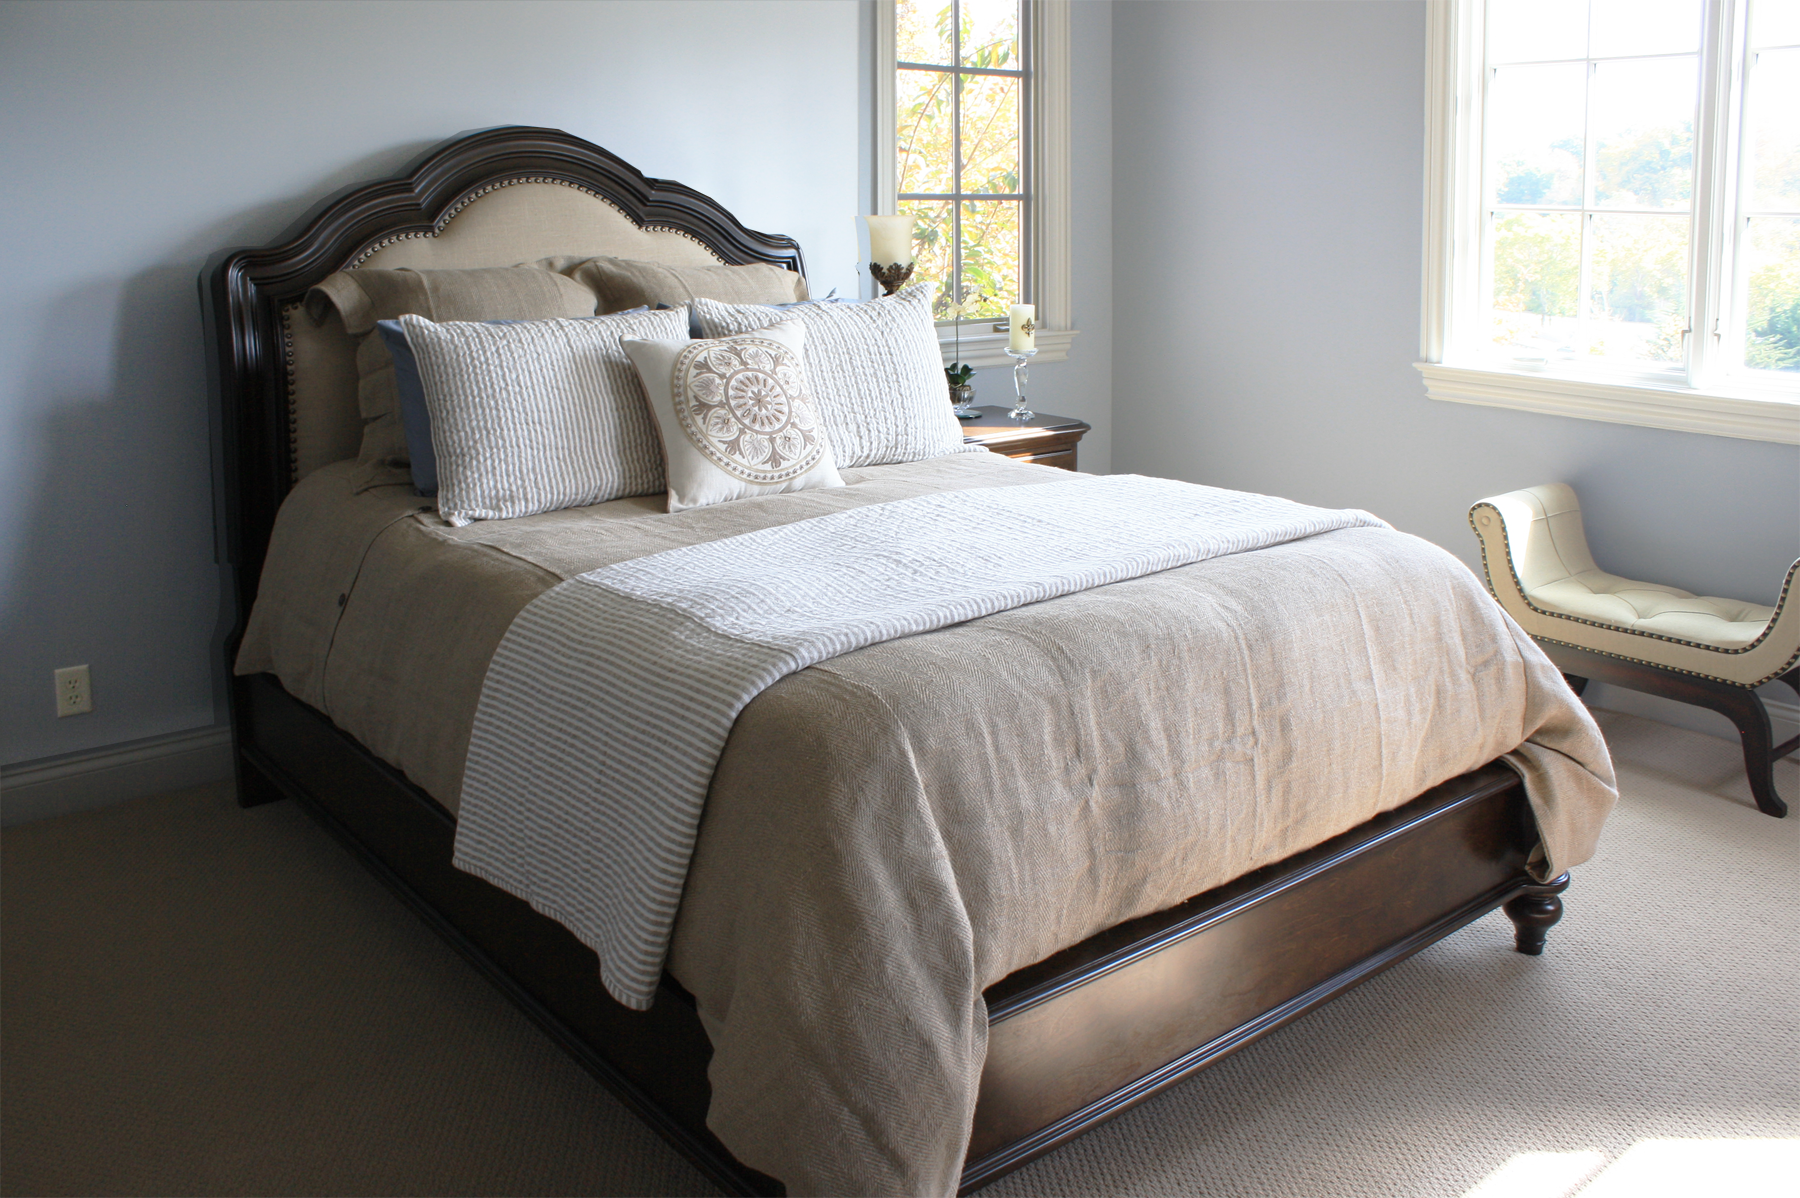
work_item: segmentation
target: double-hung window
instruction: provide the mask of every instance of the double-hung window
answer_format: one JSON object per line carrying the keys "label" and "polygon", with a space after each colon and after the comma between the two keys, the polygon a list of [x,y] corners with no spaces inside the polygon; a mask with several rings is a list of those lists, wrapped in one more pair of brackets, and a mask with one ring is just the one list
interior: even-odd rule
{"label": "double-hung window", "polygon": [[1068,195],[1068,0],[883,0],[877,36],[877,209],[912,216],[917,257],[913,282],[931,285],[941,341],[952,345],[960,332],[962,359],[978,366],[1003,363],[1004,334],[994,331],[1014,303],[1037,304],[1039,361],[1064,358],[1070,339]]}
{"label": "double-hung window", "polygon": [[1800,0],[1440,0],[1432,5],[1423,371],[1432,397],[1752,438],[1800,442]]}

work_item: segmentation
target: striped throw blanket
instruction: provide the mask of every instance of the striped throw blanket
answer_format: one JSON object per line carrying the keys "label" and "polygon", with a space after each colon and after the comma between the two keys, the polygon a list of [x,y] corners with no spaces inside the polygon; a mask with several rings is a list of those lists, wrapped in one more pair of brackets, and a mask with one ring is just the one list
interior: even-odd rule
{"label": "striped throw blanket", "polygon": [[1174,567],[1354,526],[1383,526],[1374,516],[1160,479],[1115,475],[1009,488],[938,493],[867,506],[618,563],[569,580],[537,598],[514,620],[489,666],[473,727],[456,836],[455,864],[528,901],[597,951],[606,989],[629,1008],[646,1009],[654,997],[712,775],[737,715],[753,698],[787,674],[861,647]]}

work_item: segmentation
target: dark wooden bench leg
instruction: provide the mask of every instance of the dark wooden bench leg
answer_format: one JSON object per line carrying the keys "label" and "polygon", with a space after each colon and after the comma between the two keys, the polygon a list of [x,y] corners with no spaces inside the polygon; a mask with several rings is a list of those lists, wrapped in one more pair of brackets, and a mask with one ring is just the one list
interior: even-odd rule
{"label": "dark wooden bench leg", "polygon": [[1562,918],[1564,908],[1560,895],[1570,885],[1570,875],[1565,872],[1548,882],[1529,886],[1503,904],[1503,909],[1515,926],[1515,950],[1525,955],[1541,955],[1545,946],[1548,930]]}
{"label": "dark wooden bench leg", "polygon": [[1760,697],[1750,688],[1722,688],[1714,693],[1712,706],[1730,718],[1740,733],[1748,781],[1758,808],[1770,816],[1781,818],[1787,814],[1787,805],[1776,793],[1773,782],[1773,764],[1775,757],[1770,719]]}
{"label": "dark wooden bench leg", "polygon": [[[1748,780],[1759,810],[1773,817],[1785,817],[1788,808],[1773,786],[1773,762],[1800,747],[1800,736],[1777,747],[1772,742],[1772,730],[1767,711],[1754,689],[1714,679],[1605,655],[1555,642],[1539,642],[1578,695],[1589,678],[1716,710],[1730,719],[1740,734]],[[1781,675],[1780,679],[1800,695],[1800,666]]]}
{"label": "dark wooden bench leg", "polygon": [[1582,696],[1590,680],[1585,677],[1564,673],[1563,678],[1577,697]]}

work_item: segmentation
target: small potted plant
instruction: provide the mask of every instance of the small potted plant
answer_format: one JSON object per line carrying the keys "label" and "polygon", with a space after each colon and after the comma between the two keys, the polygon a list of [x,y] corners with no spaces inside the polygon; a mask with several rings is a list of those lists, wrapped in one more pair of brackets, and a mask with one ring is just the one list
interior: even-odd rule
{"label": "small potted plant", "polygon": [[987,297],[978,294],[958,302],[948,302],[943,305],[943,311],[955,321],[955,346],[952,363],[944,369],[954,413],[959,419],[974,419],[980,414],[971,406],[976,391],[970,382],[975,372],[974,367],[960,360],[961,319]]}
{"label": "small potted plant", "polygon": [[958,417],[970,418],[976,415],[970,406],[976,391],[969,382],[975,372],[973,367],[965,363],[958,362],[946,367],[945,372],[949,387],[950,396]]}

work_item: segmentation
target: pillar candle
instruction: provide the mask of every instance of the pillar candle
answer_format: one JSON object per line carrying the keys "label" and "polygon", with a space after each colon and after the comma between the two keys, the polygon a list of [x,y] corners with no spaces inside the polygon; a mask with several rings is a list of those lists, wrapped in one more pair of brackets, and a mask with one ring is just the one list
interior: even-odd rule
{"label": "pillar candle", "polygon": [[1015,304],[1009,308],[1009,349],[1016,352],[1029,352],[1035,350],[1035,306],[1027,304]]}
{"label": "pillar candle", "polygon": [[884,266],[908,264],[914,262],[913,239],[914,216],[906,215],[870,215],[865,217],[870,231],[870,262]]}

